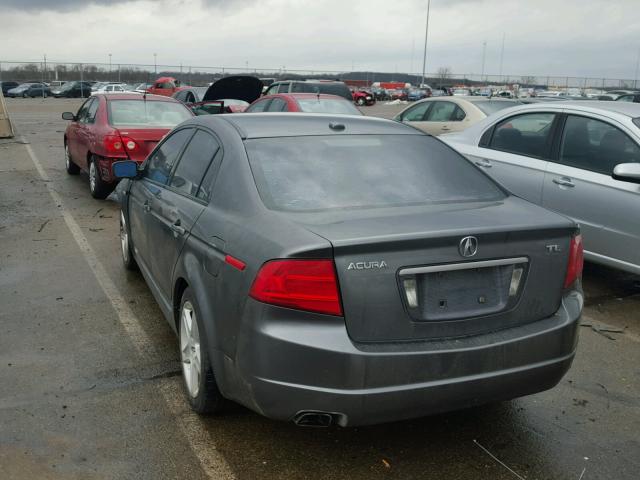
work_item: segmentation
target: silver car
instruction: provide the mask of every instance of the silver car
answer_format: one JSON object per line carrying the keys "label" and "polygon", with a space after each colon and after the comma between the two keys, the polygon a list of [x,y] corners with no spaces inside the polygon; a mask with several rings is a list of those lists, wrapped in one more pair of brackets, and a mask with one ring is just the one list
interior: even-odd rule
{"label": "silver car", "polygon": [[525,105],[501,111],[463,132],[441,136],[444,140],[518,196],[571,217],[581,225],[586,259],[640,275],[640,147],[640,104],[584,101],[580,102]]}

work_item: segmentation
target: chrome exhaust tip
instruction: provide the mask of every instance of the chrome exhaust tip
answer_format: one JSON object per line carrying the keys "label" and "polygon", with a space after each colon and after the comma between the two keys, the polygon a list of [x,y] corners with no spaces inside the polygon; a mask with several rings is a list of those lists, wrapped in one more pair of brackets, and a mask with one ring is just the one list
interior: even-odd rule
{"label": "chrome exhaust tip", "polygon": [[306,427],[330,427],[334,422],[334,414],[317,411],[300,411],[294,416],[293,421],[297,426]]}

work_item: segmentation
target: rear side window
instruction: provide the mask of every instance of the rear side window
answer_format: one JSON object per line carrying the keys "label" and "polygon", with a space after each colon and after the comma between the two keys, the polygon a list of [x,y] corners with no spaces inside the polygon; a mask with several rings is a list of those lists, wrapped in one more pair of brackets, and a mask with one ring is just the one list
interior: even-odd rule
{"label": "rear side window", "polygon": [[425,120],[425,121],[438,122],[447,122],[451,120],[457,107],[455,103],[443,101],[435,101]]}
{"label": "rear side window", "polygon": [[245,142],[253,175],[261,197],[267,208],[286,211],[321,211],[339,209],[371,208],[494,200],[501,199],[505,196],[498,186],[461,156],[438,140],[425,135],[341,135],[252,139]]}
{"label": "rear side window", "polygon": [[154,151],[147,164],[145,170],[145,177],[153,181],[165,185],[168,180],[174,164],[178,158],[186,142],[193,133],[193,129],[182,129],[172,134]]}
{"label": "rear side window", "polygon": [[591,118],[572,115],[568,115],[565,125],[561,145],[559,162],[565,165],[592,171],[604,174],[611,175],[615,166],[622,163],[631,163],[640,162],[640,149],[636,143],[623,132],[617,128],[605,122]]}
{"label": "rear side window", "polygon": [[280,98],[274,98],[269,106],[268,111],[271,112],[280,112],[287,111],[287,102],[284,100]]}
{"label": "rear side window", "polygon": [[547,156],[548,149],[550,144],[553,123],[555,119],[556,115],[552,113],[530,113],[507,118],[497,124],[488,148],[540,158]]}
{"label": "rear side window", "polygon": [[189,196],[196,197],[201,183],[204,176],[219,148],[217,140],[210,134],[199,129],[192,138],[184,151],[178,164],[173,174],[169,185],[179,192]]}
{"label": "rear side window", "polygon": [[269,105],[271,101],[271,99],[267,99],[265,100],[261,100],[256,102],[249,107],[247,108],[246,113],[255,113],[264,112],[265,110]]}

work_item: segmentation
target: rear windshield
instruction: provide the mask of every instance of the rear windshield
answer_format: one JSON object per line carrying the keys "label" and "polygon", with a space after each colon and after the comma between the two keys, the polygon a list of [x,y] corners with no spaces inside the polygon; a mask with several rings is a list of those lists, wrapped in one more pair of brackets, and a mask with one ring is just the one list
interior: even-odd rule
{"label": "rear windshield", "polygon": [[488,116],[503,109],[520,105],[523,103],[516,101],[496,101],[486,100],[484,101],[471,101],[475,106]]}
{"label": "rear windshield", "polygon": [[310,113],[331,113],[338,114],[361,115],[361,112],[350,102],[338,99],[323,99],[312,98],[308,99],[298,99],[297,101],[302,111]]}
{"label": "rear windshield", "polygon": [[185,106],[179,103],[161,101],[127,100],[112,100],[108,102],[108,111],[109,123],[113,126],[143,126],[166,127],[172,127],[191,117],[191,115]]}
{"label": "rear windshield", "polygon": [[254,178],[263,202],[268,209],[301,212],[342,209],[393,207],[428,204],[498,200],[506,196],[498,186],[461,156],[433,137],[420,135],[336,135],[330,136],[285,137],[246,140],[245,144]]}
{"label": "rear windshield", "polygon": [[352,102],[352,96],[350,91],[346,84],[337,82],[319,82],[315,83],[311,82],[294,82],[291,91],[293,93],[316,93],[337,95],[346,99]]}

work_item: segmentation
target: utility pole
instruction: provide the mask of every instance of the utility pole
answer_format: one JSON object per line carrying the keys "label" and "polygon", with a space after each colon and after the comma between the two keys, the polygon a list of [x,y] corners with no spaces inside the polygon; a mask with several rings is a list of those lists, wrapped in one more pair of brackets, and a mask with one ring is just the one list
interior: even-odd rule
{"label": "utility pole", "polygon": [[153,53],[154,59],[154,72],[157,76],[157,53]]}
{"label": "utility pole", "polygon": [[487,42],[485,41],[484,40],[483,45],[482,61],[481,74],[481,81],[484,76],[485,70],[486,49]]}
{"label": "utility pole", "polygon": [[415,45],[415,37],[413,37],[412,40],[411,57],[410,62],[410,66],[409,73],[412,78],[413,76],[414,59]]}
{"label": "utility pole", "polygon": [[634,89],[637,88],[638,76],[639,71],[640,67],[640,50],[639,48],[637,58],[636,65],[634,81]]}
{"label": "utility pole", "polygon": [[426,61],[427,54],[428,36],[429,21],[430,11],[430,6],[431,0],[428,0],[427,7],[427,12],[425,30],[425,35],[424,48],[423,57],[422,76],[421,85],[425,83]]}
{"label": "utility pole", "polygon": [[43,100],[45,97],[45,82],[47,65],[46,62],[47,62],[46,58],[46,54],[43,55],[44,59],[43,69],[42,78],[42,94]]}
{"label": "utility pole", "polygon": [[109,81],[113,80],[112,79],[112,54],[110,53],[108,54],[109,60]]}
{"label": "utility pole", "polygon": [[503,33],[502,43],[500,59],[500,67],[499,72],[500,78],[502,78],[503,70],[504,51],[505,45],[505,39],[506,35],[507,34]]}

